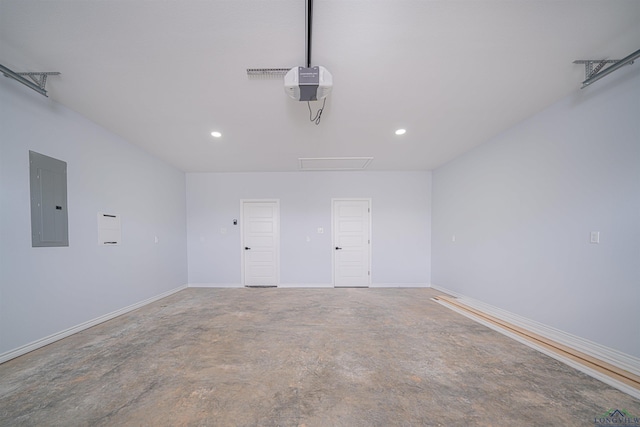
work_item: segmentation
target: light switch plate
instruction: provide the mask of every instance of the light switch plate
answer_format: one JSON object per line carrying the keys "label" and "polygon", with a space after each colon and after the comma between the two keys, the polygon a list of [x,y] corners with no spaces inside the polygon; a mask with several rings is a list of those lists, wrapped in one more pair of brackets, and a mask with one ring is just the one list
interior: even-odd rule
{"label": "light switch plate", "polygon": [[599,244],[599,232],[597,231],[592,231],[590,235],[590,243],[595,244]]}

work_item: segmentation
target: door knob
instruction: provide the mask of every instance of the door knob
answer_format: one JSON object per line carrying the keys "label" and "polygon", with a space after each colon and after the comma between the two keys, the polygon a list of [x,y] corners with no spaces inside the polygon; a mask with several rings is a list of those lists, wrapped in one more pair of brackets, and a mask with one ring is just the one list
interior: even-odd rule
{"label": "door knob", "polygon": [[335,247],[336,250],[342,250],[342,248],[340,247]]}
{"label": "door knob", "polygon": [[252,248],[248,247],[243,248],[246,250],[250,250]]}

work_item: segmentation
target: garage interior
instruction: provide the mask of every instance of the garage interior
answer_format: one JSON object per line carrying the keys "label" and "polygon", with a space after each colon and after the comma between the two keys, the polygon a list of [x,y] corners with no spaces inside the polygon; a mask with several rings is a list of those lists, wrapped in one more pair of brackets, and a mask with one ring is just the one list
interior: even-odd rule
{"label": "garage interior", "polygon": [[0,325],[0,425],[496,425],[599,424],[640,416],[640,310],[640,145],[639,2],[632,0],[591,1],[431,0],[366,1],[308,0],[257,1],[137,0],[99,2],[0,0]]}

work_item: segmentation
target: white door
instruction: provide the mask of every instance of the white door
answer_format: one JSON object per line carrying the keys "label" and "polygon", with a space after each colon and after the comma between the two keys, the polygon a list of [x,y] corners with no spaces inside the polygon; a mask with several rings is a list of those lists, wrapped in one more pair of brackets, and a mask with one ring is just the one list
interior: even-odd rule
{"label": "white door", "polygon": [[333,245],[334,287],[367,287],[370,283],[370,199],[333,199],[332,204]]}
{"label": "white door", "polygon": [[241,212],[242,238],[243,282],[245,286],[277,286],[279,279],[279,202],[275,200],[243,200]]}

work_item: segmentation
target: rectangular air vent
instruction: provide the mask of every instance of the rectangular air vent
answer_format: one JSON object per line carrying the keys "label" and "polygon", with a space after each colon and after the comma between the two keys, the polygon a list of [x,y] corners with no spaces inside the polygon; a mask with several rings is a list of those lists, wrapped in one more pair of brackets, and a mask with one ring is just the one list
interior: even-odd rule
{"label": "rectangular air vent", "polygon": [[299,158],[299,166],[300,170],[315,171],[328,171],[351,170],[364,170],[370,164],[374,157],[327,157],[325,158]]}

